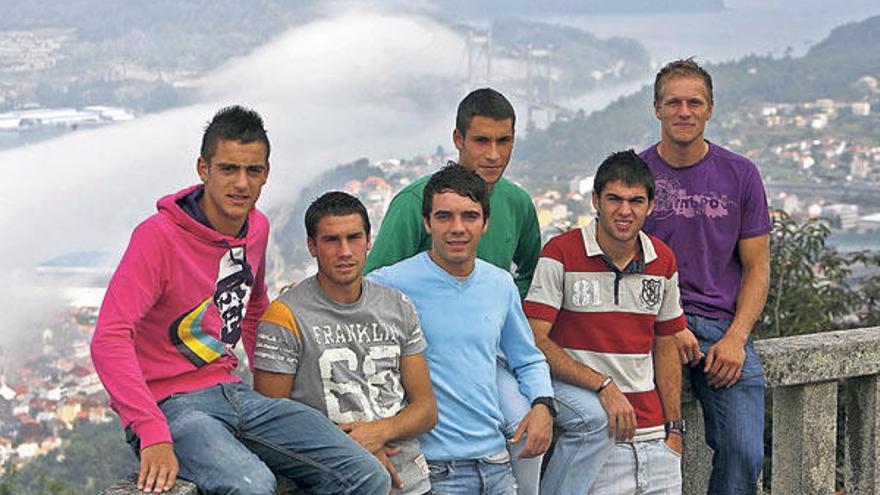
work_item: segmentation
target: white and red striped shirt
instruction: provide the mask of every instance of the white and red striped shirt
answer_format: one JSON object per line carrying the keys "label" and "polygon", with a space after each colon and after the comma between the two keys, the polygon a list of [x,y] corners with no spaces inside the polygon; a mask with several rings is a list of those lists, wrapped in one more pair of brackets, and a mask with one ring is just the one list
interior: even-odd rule
{"label": "white and red striped shirt", "polygon": [[553,324],[549,337],[576,360],[598,372],[612,377],[634,408],[638,425],[634,441],[665,438],[663,409],[655,387],[652,351],[655,335],[671,335],[686,328],[686,320],[681,306],[675,257],[670,248],[661,241],[644,233],[638,233],[642,253],[623,270],[619,270],[611,264],[596,241],[596,221],[583,228],[570,231],[551,239],[542,250],[529,292],[523,306],[527,317],[547,321]]}

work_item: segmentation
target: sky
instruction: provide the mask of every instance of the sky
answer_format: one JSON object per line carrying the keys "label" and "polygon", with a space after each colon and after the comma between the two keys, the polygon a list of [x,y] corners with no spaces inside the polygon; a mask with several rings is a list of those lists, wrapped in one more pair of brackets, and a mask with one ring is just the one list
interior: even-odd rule
{"label": "sky", "polygon": [[[272,143],[271,174],[260,203],[261,208],[291,201],[313,176],[335,165],[366,157],[375,160],[431,153],[439,144],[450,150],[456,102],[468,91],[461,83],[465,57],[464,41],[444,25],[425,17],[382,8],[353,6],[356,2],[294,28],[251,53],[232,60],[205,76],[195,104],[143,116],[131,122],[71,133],[52,140],[0,152],[5,189],[0,197],[0,224],[5,232],[0,241],[0,268],[9,282],[0,288],[0,299],[7,324],[0,328],[0,343],[25,326],[54,298],[57,290],[34,278],[33,266],[53,257],[77,251],[106,250],[116,260],[125,247],[131,228],[154,211],[157,198],[196,182],[195,164],[203,127],[219,107],[235,103],[253,107],[263,115]],[[780,53],[789,45],[799,51],[825,36],[835,25],[880,13],[880,5],[860,0],[833,3],[816,0],[728,0],[728,10],[720,13],[641,16],[546,16],[548,20],[576,25],[604,37],[615,35],[640,38],[655,59],[694,55],[704,60],[720,61],[751,53]],[[631,84],[590,95],[583,101],[592,111],[640,84]]]}

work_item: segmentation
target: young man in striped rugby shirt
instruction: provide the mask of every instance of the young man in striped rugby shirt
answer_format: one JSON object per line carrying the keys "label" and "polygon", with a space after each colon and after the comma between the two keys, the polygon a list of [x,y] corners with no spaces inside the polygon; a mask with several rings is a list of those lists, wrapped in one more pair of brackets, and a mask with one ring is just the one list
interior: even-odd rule
{"label": "young man in striped rugby shirt", "polygon": [[[560,432],[542,484],[542,494],[591,493],[662,494],[681,492],[680,459],[684,429],[680,414],[681,372],[674,335],[687,326],[680,302],[676,262],[670,247],[640,231],[654,201],[654,181],[646,164],[631,150],[612,154],[599,166],[591,198],[598,217],[585,227],[554,237],[543,249],[524,307],[539,346],[550,365],[559,412],[555,421]],[[597,435],[607,423],[608,436]]]}

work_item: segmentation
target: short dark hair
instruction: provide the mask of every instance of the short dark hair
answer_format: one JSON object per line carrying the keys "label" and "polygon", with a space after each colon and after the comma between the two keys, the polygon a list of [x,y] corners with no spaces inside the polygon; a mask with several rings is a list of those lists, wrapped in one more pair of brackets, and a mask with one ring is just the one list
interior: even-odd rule
{"label": "short dark hair", "polygon": [[649,201],[653,200],[655,195],[655,184],[653,176],[648,166],[633,150],[629,149],[625,151],[619,151],[611,154],[600,164],[595,177],[593,191],[599,197],[607,184],[618,180],[628,187],[638,186],[644,186],[647,192]]}
{"label": "short dark hair", "polygon": [[221,108],[206,127],[203,135],[200,153],[202,158],[209,163],[213,157],[219,140],[228,140],[237,141],[245,144],[257,141],[264,144],[266,152],[266,161],[269,157],[270,146],[266,131],[261,117],[256,111],[237,105]]}
{"label": "short dark hair", "polygon": [[339,191],[332,191],[324,194],[313,201],[308,208],[305,214],[305,226],[308,237],[314,239],[319,221],[326,216],[345,216],[353,214],[359,214],[362,219],[365,232],[368,237],[370,235],[371,227],[366,209],[362,202],[357,198],[345,192]]}
{"label": "short dark hair", "polygon": [[660,70],[655,77],[654,88],[654,102],[658,104],[661,100],[662,87],[666,80],[675,77],[693,77],[702,79],[707,93],[708,102],[712,105],[714,100],[713,93],[713,85],[711,75],[694,60],[692,57],[686,59],[678,60],[669,63]]}
{"label": "short dark hair", "polygon": [[425,187],[422,200],[422,214],[425,219],[429,219],[432,210],[433,198],[436,194],[447,192],[453,192],[481,204],[484,219],[488,219],[490,213],[487,183],[475,172],[460,165],[450,163],[432,175]]}
{"label": "short dark hair", "polygon": [[515,128],[516,116],[512,105],[502,94],[495,90],[490,88],[483,88],[472,91],[459,103],[456,119],[456,128],[461,135],[465,136],[472,120],[476,116],[481,116],[490,118],[494,120],[502,120],[511,119],[511,129]]}

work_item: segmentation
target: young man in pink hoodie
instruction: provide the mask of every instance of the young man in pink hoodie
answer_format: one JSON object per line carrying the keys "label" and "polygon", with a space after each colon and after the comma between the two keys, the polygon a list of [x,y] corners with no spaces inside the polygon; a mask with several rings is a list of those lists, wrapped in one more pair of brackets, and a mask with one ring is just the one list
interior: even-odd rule
{"label": "young man in pink hoodie", "polygon": [[232,374],[238,362],[232,350],[240,339],[250,355],[255,342],[255,324],[268,304],[264,275],[269,222],[254,206],[268,177],[270,144],[258,113],[235,105],[218,111],[204,132],[197,171],[202,183],[158,200],[158,212],[137,227],[105,294],[91,347],[94,365],[126,430],[127,438],[141,460],[137,487],[146,492],[170,491],[177,476],[195,482],[201,493],[232,493],[265,494],[276,491],[273,471],[292,479],[312,493],[388,493],[391,481],[383,465],[318,412],[292,400],[263,398]]}

